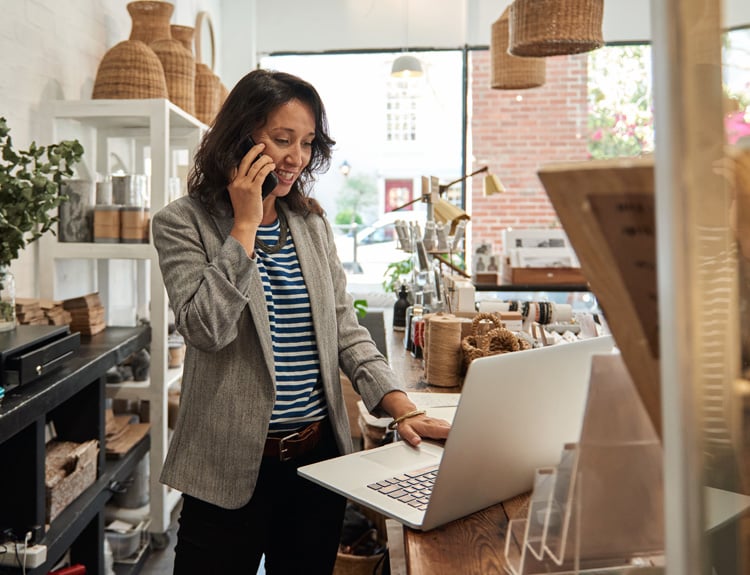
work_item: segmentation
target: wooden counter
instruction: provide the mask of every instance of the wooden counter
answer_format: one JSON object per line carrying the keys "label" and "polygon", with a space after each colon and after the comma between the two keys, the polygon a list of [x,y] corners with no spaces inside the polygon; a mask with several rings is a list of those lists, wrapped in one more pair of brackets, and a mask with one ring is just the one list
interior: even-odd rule
{"label": "wooden counter", "polygon": [[[504,546],[505,534],[509,519],[515,518],[529,500],[529,494],[524,494],[424,533],[404,526],[403,531],[404,552],[407,574],[412,575],[480,575],[505,573]],[[435,393],[460,391],[459,387],[437,387],[428,385],[423,379],[423,369],[422,360],[416,359],[404,349],[404,332],[396,332],[388,322],[385,329],[388,336],[389,360],[395,371],[402,374],[408,390]]]}

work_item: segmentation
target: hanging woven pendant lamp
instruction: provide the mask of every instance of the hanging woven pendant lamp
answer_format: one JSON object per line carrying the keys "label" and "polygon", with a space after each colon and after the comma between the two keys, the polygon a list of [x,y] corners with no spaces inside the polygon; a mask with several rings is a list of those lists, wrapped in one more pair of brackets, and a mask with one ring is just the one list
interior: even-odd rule
{"label": "hanging woven pendant lamp", "polygon": [[490,49],[491,67],[491,88],[504,90],[525,89],[538,87],[544,84],[546,79],[546,60],[542,58],[528,58],[512,56],[508,53],[509,41],[509,8],[506,8],[498,20],[492,24]]}
{"label": "hanging woven pendant lamp", "polygon": [[515,56],[528,57],[542,57],[582,53],[596,49],[604,45],[602,33],[603,7],[603,0],[515,0],[510,8],[510,22],[509,53]]}

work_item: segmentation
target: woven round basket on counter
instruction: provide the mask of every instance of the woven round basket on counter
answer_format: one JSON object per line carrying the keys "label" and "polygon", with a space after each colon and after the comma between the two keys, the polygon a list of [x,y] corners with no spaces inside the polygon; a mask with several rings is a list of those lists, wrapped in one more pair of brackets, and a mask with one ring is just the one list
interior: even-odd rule
{"label": "woven round basket on counter", "polygon": [[509,43],[509,8],[506,8],[500,18],[492,24],[490,49],[491,63],[491,88],[508,90],[519,89],[527,89],[542,86],[546,81],[546,61],[542,58],[527,58],[514,56],[508,53]]}
{"label": "woven round basket on counter", "polygon": [[526,57],[542,57],[581,53],[593,50],[603,46],[602,24],[603,16],[603,0],[515,0],[510,7],[510,20],[509,53],[515,56]]}

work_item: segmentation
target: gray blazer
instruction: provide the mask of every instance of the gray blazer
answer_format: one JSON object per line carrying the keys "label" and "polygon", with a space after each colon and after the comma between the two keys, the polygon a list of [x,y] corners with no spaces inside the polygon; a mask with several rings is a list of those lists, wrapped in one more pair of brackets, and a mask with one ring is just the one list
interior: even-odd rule
{"label": "gray blazer", "polygon": [[[224,508],[239,508],[249,500],[254,490],[275,397],[274,366],[270,329],[261,280],[255,260],[247,256],[241,244],[230,236],[233,218],[211,216],[191,197],[183,197],[167,205],[153,216],[153,238],[169,300],[175,314],[177,328],[187,342],[179,414],[160,480],[182,492]],[[350,295],[346,292],[346,278],[335,249],[331,227],[325,218],[315,215],[304,216],[290,211],[281,199],[276,205],[287,217],[310,298],[312,316],[319,353],[321,376],[329,413],[340,452],[347,453],[353,448],[341,386],[340,369],[347,375],[369,410],[374,410],[386,392],[403,388],[384,357],[378,352],[367,331],[359,325]]]}

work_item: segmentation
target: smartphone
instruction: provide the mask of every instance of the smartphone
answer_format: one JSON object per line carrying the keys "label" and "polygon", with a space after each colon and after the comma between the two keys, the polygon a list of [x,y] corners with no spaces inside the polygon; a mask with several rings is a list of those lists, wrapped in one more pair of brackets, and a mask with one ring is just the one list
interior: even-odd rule
{"label": "smartphone", "polygon": [[[277,186],[279,182],[275,173],[271,172],[266,177],[262,185],[262,198],[266,198]],[[252,138],[248,136],[243,143],[238,160],[239,161],[255,144]],[[258,156],[255,161],[261,156]]]}

